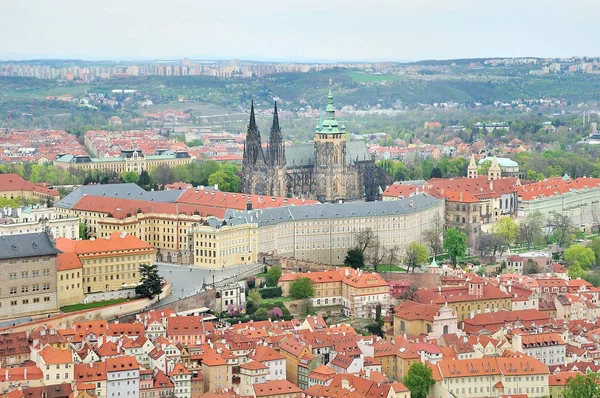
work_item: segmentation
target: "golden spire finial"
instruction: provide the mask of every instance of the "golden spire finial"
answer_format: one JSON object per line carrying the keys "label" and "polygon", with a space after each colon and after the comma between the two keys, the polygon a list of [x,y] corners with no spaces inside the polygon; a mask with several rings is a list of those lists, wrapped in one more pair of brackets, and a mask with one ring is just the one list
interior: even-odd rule
{"label": "golden spire finial", "polygon": [[333,79],[329,78],[329,86],[333,85],[332,84],[332,80]]}

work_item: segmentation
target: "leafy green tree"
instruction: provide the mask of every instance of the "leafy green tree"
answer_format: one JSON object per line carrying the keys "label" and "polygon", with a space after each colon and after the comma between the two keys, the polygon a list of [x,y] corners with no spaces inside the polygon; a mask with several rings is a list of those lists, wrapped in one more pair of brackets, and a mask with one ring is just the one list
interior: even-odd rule
{"label": "leafy green tree", "polygon": [[519,228],[515,220],[509,217],[503,217],[494,225],[493,225],[491,229],[493,233],[497,233],[504,237],[508,244],[514,243],[517,237]]}
{"label": "leafy green tree", "polygon": [[79,239],[80,239],[84,240],[88,238],[87,231],[87,227],[85,223],[81,222],[79,224]]}
{"label": "leafy green tree", "polygon": [[344,260],[344,265],[356,269],[363,268],[365,264],[364,261],[364,255],[360,248],[356,247],[348,250],[346,256]]}
{"label": "leafy green tree", "polygon": [[152,181],[147,171],[143,169],[138,178],[137,185],[138,185],[144,189],[148,190],[150,186],[152,183]]}
{"label": "leafy green tree", "polygon": [[466,241],[467,239],[466,234],[454,228],[451,228],[446,231],[446,233],[443,245],[444,248],[450,257],[453,267],[456,267],[458,257],[463,257],[466,253]]}
{"label": "leafy green tree", "polygon": [[282,275],[282,270],[280,266],[276,265],[273,265],[268,271],[266,277],[266,285],[269,287],[276,287],[280,278]]}
{"label": "leafy green tree", "polygon": [[584,278],[587,274],[585,270],[578,264],[575,264],[569,267],[568,268],[568,276],[573,279]]}
{"label": "leafy green tree", "polygon": [[518,226],[518,238],[520,242],[526,243],[528,250],[533,245],[543,242],[543,233],[542,229],[543,225],[543,216],[538,210],[527,215],[525,219],[521,220]]}
{"label": "leafy green tree", "polygon": [[261,294],[256,290],[251,290],[248,294],[248,301],[252,301],[255,305],[259,306],[263,303],[263,299]]}
{"label": "leafy green tree", "polygon": [[160,165],[151,170],[150,176],[152,180],[156,182],[156,184],[160,186],[164,189],[164,185],[174,183],[174,176],[172,168],[166,165]]}
{"label": "leafy green tree", "polygon": [[589,269],[594,265],[596,261],[595,257],[594,252],[591,248],[588,248],[580,244],[575,244],[566,249],[564,253],[564,257],[565,261],[569,267],[576,265],[582,268],[581,269],[585,271]]}
{"label": "leafy green tree", "polygon": [[523,274],[525,275],[536,274],[540,272],[539,265],[534,260],[530,259],[528,259],[527,263],[524,265],[523,270]]}
{"label": "leafy green tree", "polygon": [[575,377],[568,380],[563,391],[563,398],[596,398],[600,397],[600,377],[596,372],[584,375],[576,375]]}
{"label": "leafy green tree", "polygon": [[229,178],[228,174],[223,171],[217,171],[209,176],[208,180],[208,184],[212,186],[214,185],[218,185],[218,189],[221,191],[229,192],[230,190]]}
{"label": "leafy green tree", "polygon": [[314,285],[311,279],[307,277],[302,277],[304,278],[299,278],[292,282],[290,286],[290,296],[296,299],[303,299],[313,297],[315,293]]}
{"label": "leafy green tree", "polygon": [[158,272],[158,267],[155,263],[151,265],[143,264],[139,267],[140,276],[140,280],[141,284],[137,286],[135,290],[137,295],[143,297],[151,299],[160,294],[162,290],[162,279]]}
{"label": "leafy green tree", "polygon": [[268,310],[265,308],[259,308],[254,313],[252,318],[257,321],[266,320],[268,319]]}
{"label": "leafy green tree", "polygon": [[435,384],[435,381],[432,374],[432,370],[424,364],[419,362],[415,362],[410,367],[406,376],[403,381],[405,385],[411,392],[411,398],[428,398],[430,388]]}
{"label": "leafy green tree", "polygon": [[255,313],[257,311],[258,307],[255,303],[255,302],[251,300],[247,300],[246,305],[246,313],[247,315],[251,315]]}
{"label": "leafy green tree", "polygon": [[596,267],[600,267],[600,238],[596,238],[592,239],[588,246],[594,253],[595,258],[595,262],[594,266]]}
{"label": "leafy green tree", "polygon": [[564,247],[568,245],[572,238],[574,233],[574,228],[571,219],[568,215],[564,215],[559,213],[553,212],[548,219],[546,227],[551,230],[551,235],[560,247]]}
{"label": "leafy green tree", "polygon": [[139,179],[139,175],[134,171],[124,171],[126,172],[122,172],[121,176],[122,176],[124,182],[127,183],[138,183]]}
{"label": "leafy green tree", "polygon": [[407,267],[407,273],[411,268],[414,273],[415,267],[420,266],[427,262],[428,258],[427,248],[421,244],[417,242],[413,242],[407,247],[406,251],[404,261]]}

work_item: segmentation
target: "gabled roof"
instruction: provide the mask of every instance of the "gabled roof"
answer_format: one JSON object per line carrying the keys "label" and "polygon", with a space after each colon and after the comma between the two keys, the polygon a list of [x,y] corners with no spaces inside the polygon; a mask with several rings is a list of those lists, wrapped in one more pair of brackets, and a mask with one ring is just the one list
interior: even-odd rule
{"label": "gabled roof", "polygon": [[249,357],[250,358],[260,362],[270,361],[277,360],[285,360],[286,358],[285,356],[272,348],[268,346],[258,346],[255,350]]}
{"label": "gabled roof", "polygon": [[70,350],[62,350],[56,349],[49,345],[42,349],[38,354],[43,360],[45,364],[64,364],[73,362],[72,354]]}
{"label": "gabled roof", "polygon": [[151,245],[133,235],[115,232],[105,238],[100,238],[92,240],[73,240],[65,238],[59,238],[56,242],[57,248],[64,252],[73,252],[79,254],[86,254],[103,253],[112,251],[127,250],[132,250],[136,249],[141,250],[154,250]]}
{"label": "gabled roof", "polygon": [[105,360],[106,364],[107,372],[111,372],[127,370],[132,370],[139,369],[139,364],[137,361],[135,356],[122,356],[115,358],[108,358]]}

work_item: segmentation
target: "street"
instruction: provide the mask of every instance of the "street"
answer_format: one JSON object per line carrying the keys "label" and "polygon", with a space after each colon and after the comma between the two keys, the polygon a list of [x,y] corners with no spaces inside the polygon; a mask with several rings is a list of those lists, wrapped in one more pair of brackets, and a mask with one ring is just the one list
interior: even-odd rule
{"label": "street", "polygon": [[214,275],[214,282],[218,283],[221,280],[232,277],[253,268],[258,266],[258,264],[241,265],[228,268],[215,270],[199,268],[194,266],[165,263],[157,263],[160,275],[172,284],[172,295],[156,304],[161,305],[170,303],[191,295],[196,294],[202,290],[203,284],[212,285]]}

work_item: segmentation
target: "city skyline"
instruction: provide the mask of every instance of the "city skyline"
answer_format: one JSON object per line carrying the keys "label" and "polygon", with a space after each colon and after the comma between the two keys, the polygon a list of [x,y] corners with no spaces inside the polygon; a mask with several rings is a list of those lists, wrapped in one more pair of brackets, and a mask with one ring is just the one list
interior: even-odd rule
{"label": "city skyline", "polygon": [[[38,2],[33,6],[15,2],[5,5],[0,21],[8,32],[14,32],[12,39],[0,45],[0,60],[41,58],[103,60],[179,59],[183,58],[224,60],[234,58],[267,62],[343,62],[382,61],[403,62],[416,60],[501,57],[549,57],[594,56],[600,54],[600,44],[594,40],[594,16],[600,9],[600,5],[583,0],[568,3],[536,0],[522,4],[512,0],[498,4],[479,4],[471,0],[464,0],[448,4],[439,0],[394,2],[380,1],[363,8],[358,2],[329,1],[325,3],[312,0],[300,4],[257,1],[250,7],[237,1],[229,2],[227,8],[215,3],[206,4],[184,0],[177,0],[166,6],[135,0],[125,2],[107,1],[90,8],[84,5],[73,8],[68,1],[59,0],[51,3]],[[575,14],[579,17],[575,20],[563,17]]]}

